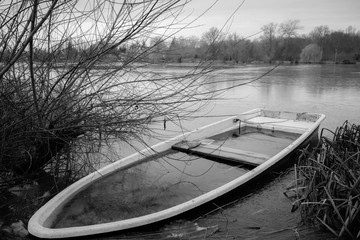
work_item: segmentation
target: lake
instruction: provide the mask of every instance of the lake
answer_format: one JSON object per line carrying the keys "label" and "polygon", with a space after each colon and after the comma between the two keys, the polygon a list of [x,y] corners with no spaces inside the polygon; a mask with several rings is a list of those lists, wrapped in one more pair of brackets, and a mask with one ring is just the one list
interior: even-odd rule
{"label": "lake", "polygon": [[[285,66],[279,66],[267,75],[249,84],[230,89],[220,96],[222,98],[210,104],[207,110],[212,109],[208,116],[213,117],[230,115],[240,113],[250,109],[259,107],[263,108],[305,112],[320,112],[326,114],[327,118],[323,124],[323,126],[331,129],[342,124],[346,119],[354,123],[359,121],[360,113],[360,65],[289,65]],[[267,71],[273,66],[266,67],[262,66],[246,66],[233,69],[219,70],[213,74],[215,88],[221,89],[227,87],[232,87],[255,79]],[[214,121],[208,118],[207,120],[201,119],[199,120],[202,124]]]}
{"label": "lake", "polygon": [[[209,77],[212,89],[230,88],[198,112],[195,118],[168,123],[167,130],[158,131],[166,135],[171,135],[183,131],[178,129],[179,125],[185,131],[193,129],[215,121],[226,116],[238,114],[254,108],[261,108],[305,112],[315,112],[324,113],[327,117],[321,126],[332,130],[341,125],[347,120],[351,123],[360,124],[360,64],[356,65],[289,65],[279,66],[260,79],[256,79],[273,68],[273,66],[259,65],[240,66],[236,68],[214,71]],[[257,191],[239,199],[216,211],[197,220],[197,225],[189,219],[168,223],[159,230],[149,233],[133,233],[129,235],[117,234],[116,239],[128,238],[135,239],[157,239],[169,236],[184,236],[180,239],[191,239],[192,234],[197,232],[198,227],[208,227],[214,231],[210,233],[203,233],[210,239],[295,239],[299,237],[310,239],[327,239],[333,236],[306,228],[298,227],[300,219],[299,212],[291,213],[291,201],[284,196],[283,192],[293,179],[293,173],[290,172],[267,184]],[[180,71],[179,69],[166,69],[161,71],[173,72]],[[153,143],[160,140],[148,138],[147,142]]]}

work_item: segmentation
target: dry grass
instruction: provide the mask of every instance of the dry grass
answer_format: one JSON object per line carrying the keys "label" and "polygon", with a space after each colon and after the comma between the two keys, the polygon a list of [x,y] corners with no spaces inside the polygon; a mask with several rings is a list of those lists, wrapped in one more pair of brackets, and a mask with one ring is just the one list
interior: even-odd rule
{"label": "dry grass", "polygon": [[318,223],[323,226],[338,237],[345,237],[351,239],[359,239],[360,235],[360,190],[359,186],[360,182],[360,125],[352,125],[346,121],[342,126],[337,128],[335,132],[330,131],[333,136],[333,139],[323,136],[324,128],[322,132],[319,146],[312,151],[304,150],[296,167],[295,182],[290,190],[290,187],[285,195],[288,195],[292,190],[295,194],[294,209],[300,208],[303,221],[309,223]]}

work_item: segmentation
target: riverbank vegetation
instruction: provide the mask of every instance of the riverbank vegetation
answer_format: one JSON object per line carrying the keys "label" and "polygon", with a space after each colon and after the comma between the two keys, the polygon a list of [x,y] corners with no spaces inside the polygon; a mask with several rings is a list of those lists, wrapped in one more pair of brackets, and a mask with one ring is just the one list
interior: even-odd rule
{"label": "riverbank vegetation", "polygon": [[359,239],[360,235],[360,162],[360,125],[351,124],[346,121],[341,127],[337,128],[335,132],[331,132],[332,138],[326,137],[322,135],[320,145],[312,151],[304,151],[299,160],[299,164],[296,168],[296,183],[293,189],[296,193],[297,199],[294,203],[294,209],[299,207],[303,221],[307,223],[319,224],[338,237],[343,237],[347,239]]}

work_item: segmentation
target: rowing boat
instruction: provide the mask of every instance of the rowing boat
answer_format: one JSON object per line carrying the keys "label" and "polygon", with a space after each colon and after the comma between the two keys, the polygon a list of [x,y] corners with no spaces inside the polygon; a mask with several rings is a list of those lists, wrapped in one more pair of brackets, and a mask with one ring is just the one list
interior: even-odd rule
{"label": "rowing boat", "polygon": [[119,160],[81,179],[68,187],[51,199],[33,215],[28,224],[28,230],[34,236],[41,238],[66,238],[100,234],[129,229],[147,225],[171,218],[199,207],[246,185],[260,178],[270,171],[277,169],[294,161],[293,154],[301,148],[318,141],[318,130],[321,123],[325,118],[323,114],[300,112],[302,113],[255,109],[239,115],[230,117],[225,119],[180,135]]}

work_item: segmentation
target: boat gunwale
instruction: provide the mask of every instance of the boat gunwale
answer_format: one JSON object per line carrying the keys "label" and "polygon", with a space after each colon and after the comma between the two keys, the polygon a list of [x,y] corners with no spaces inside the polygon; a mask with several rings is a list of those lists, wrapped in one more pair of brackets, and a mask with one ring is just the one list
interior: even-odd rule
{"label": "boat gunwale", "polygon": [[[325,115],[316,113],[320,117],[294,141],[286,147],[263,163],[246,173],[225,184],[206,193],[178,205],[153,213],[138,217],[122,220],[112,222],[66,228],[51,228],[47,226],[54,221],[57,214],[68,201],[65,199],[71,199],[78,193],[96,181],[114,172],[140,162],[144,160],[146,154],[151,154],[168,150],[175,143],[184,139],[192,139],[192,134],[196,135],[217,125],[220,125],[230,120],[234,125],[220,132],[236,129],[238,125],[235,120],[240,116],[233,116],[180,135],[133,154],[118,161],[104,167],[90,174],[71,185],[65,189],[49,201],[33,215],[29,222],[28,229],[32,235],[42,238],[65,238],[99,234],[127,229],[149,224],[169,218],[198,207],[239,187],[260,175],[273,166],[282,159],[290,152],[294,150],[311,135],[320,126],[321,122],[325,119]],[[249,119],[262,113],[262,109],[255,109],[244,113],[245,119]],[[290,130],[286,128],[285,131]],[[246,124],[244,120],[243,124]]]}

